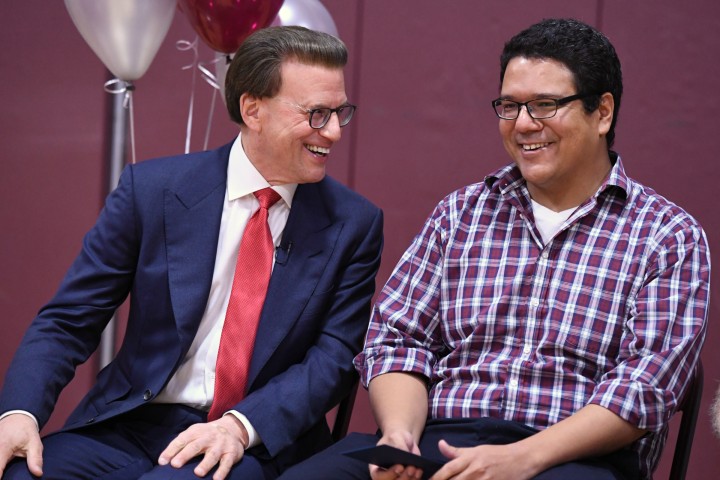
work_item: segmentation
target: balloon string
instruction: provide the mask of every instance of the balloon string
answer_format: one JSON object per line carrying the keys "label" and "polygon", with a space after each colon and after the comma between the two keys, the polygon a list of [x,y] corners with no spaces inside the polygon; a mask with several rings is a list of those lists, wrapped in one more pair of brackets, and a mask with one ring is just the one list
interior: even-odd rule
{"label": "balloon string", "polygon": [[201,72],[201,76],[213,89],[210,107],[206,129],[203,149],[208,149],[209,140],[217,95],[221,88],[217,76],[210,71],[207,66],[213,65],[221,61],[227,61],[225,57],[218,57],[208,62],[199,62],[197,68]]}
{"label": "balloon string", "polygon": [[190,95],[188,116],[186,130],[185,153],[190,153],[190,146],[194,109],[194,100],[196,80],[196,67],[198,64],[198,37],[196,36],[194,41],[190,42],[186,40],[180,40],[176,42],[176,48],[181,51],[186,51],[191,50],[193,53],[192,63],[182,67],[182,70],[192,69],[191,86],[191,91]]}
{"label": "balloon string", "polygon": [[212,123],[217,95],[221,88],[216,75],[212,73],[208,67],[217,63],[222,60],[229,62],[228,56],[219,57],[207,62],[199,62],[198,57],[199,57],[198,50],[199,39],[197,35],[192,43],[183,39],[176,42],[176,48],[181,51],[186,51],[191,50],[193,53],[192,63],[182,67],[182,70],[192,69],[191,91],[188,118],[186,132],[186,138],[185,153],[189,153],[194,111],[194,99],[196,87],[196,74],[199,70],[202,79],[206,81],[213,89],[213,91],[205,134],[203,149],[207,150],[212,127]]}
{"label": "balloon string", "polygon": [[201,74],[203,79],[216,90],[219,90],[220,88],[216,75],[211,72],[206,66],[213,65],[219,61],[219,58],[216,58],[208,62],[199,62],[197,67]]}
{"label": "balloon string", "polygon": [[216,87],[213,91],[210,107],[207,124],[206,129],[203,149],[206,150],[208,149],[209,141],[210,134],[215,105],[215,101],[217,96],[218,89]]}
{"label": "balloon string", "polygon": [[130,139],[132,164],[136,163],[134,127],[134,114],[132,98],[132,93],[135,89],[134,83],[116,78],[108,81],[104,84],[104,90],[110,94],[124,94],[123,104],[123,108],[128,109],[129,117]]}

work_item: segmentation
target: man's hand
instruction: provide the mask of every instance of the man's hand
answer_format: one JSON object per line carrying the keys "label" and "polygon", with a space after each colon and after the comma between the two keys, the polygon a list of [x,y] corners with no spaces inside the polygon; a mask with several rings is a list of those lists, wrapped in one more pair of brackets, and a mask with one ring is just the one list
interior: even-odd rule
{"label": "man's hand", "polygon": [[232,415],[228,414],[212,422],[195,424],[177,436],[161,454],[158,461],[159,465],[170,465],[176,468],[180,468],[193,458],[201,454],[205,456],[193,472],[199,477],[204,477],[214,466],[219,464],[218,469],[213,476],[213,480],[222,480],[226,478],[232,466],[242,458],[248,441],[248,435],[246,430],[239,420]]}
{"label": "man's hand", "polygon": [[18,413],[9,415],[0,421],[0,477],[2,477],[8,463],[15,457],[22,457],[26,458],[29,470],[34,476],[42,476],[42,455],[43,447],[37,427],[33,419],[26,415]]}
{"label": "man's hand", "polygon": [[484,480],[525,480],[533,477],[538,473],[529,465],[528,456],[523,453],[517,444],[499,445],[485,445],[469,448],[458,448],[452,446],[442,439],[439,443],[440,452],[451,460],[432,476],[431,480],[461,479]]}
{"label": "man's hand", "polygon": [[442,439],[439,443],[440,452],[450,460],[433,476],[431,480],[460,479],[506,479],[519,480],[531,478],[551,467],[584,458],[605,455],[630,444],[647,432],[634,426],[614,413],[598,405],[591,404],[584,407],[570,416],[551,426],[520,441],[505,445],[483,445],[470,448],[455,448]]}
{"label": "man's hand", "polygon": [[[374,465],[370,465],[370,473],[372,480],[389,480],[400,479],[404,480],[419,479],[422,477],[422,470],[414,466],[395,465],[387,469]],[[377,445],[389,445],[408,452],[420,455],[420,451],[410,432],[390,432],[379,440]]]}

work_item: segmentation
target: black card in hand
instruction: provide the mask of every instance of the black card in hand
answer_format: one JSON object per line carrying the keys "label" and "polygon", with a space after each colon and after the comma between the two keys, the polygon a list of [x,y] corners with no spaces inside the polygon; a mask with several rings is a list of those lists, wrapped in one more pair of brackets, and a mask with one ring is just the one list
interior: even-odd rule
{"label": "black card in hand", "polygon": [[387,445],[381,445],[379,446],[370,447],[344,452],[343,454],[384,468],[388,468],[394,465],[411,465],[422,469],[423,473],[423,479],[428,479],[438,470],[444,465],[439,462]]}

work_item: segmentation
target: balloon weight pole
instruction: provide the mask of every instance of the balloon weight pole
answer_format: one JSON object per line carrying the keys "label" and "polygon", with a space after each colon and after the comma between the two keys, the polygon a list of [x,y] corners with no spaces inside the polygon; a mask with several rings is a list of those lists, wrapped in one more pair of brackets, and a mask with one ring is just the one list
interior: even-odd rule
{"label": "balloon weight pole", "polygon": [[[128,123],[128,111],[124,106],[124,95],[114,93],[111,97],[109,117],[110,121],[109,136],[106,143],[107,147],[107,191],[109,192],[115,189],[125,164]],[[103,331],[99,349],[99,369],[103,368],[112,361],[115,355],[117,310]]]}

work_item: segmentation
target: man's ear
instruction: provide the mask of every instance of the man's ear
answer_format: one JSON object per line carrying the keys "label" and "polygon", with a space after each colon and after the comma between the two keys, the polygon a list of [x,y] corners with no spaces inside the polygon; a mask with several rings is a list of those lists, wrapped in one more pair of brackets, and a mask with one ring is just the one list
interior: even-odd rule
{"label": "man's ear", "polygon": [[240,113],[244,123],[248,128],[257,131],[260,127],[260,123],[259,121],[260,117],[259,113],[261,100],[247,93],[241,95],[239,101]]}
{"label": "man's ear", "polygon": [[608,92],[601,95],[598,108],[599,118],[599,133],[603,135],[607,134],[611,126],[614,115],[614,98],[612,94]]}

